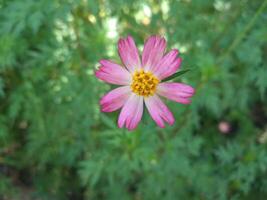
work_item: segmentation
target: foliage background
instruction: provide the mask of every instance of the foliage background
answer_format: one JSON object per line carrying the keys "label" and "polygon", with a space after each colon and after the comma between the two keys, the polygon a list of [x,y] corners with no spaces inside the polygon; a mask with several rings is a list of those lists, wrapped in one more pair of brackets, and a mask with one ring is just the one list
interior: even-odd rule
{"label": "foliage background", "polygon": [[[267,193],[267,94],[267,42],[267,0],[261,0],[116,0],[0,0],[0,199],[133,199],[137,200],[162,199],[266,199]],[[141,50],[145,38],[153,34],[164,35],[168,41],[168,48],[179,48],[183,59],[182,69],[192,68],[191,72],[184,75],[179,80],[192,85],[198,90],[190,107],[167,101],[177,120],[174,126],[163,129],[158,128],[150,118],[144,119],[137,129],[131,133],[117,128],[116,123],[118,112],[109,114],[100,113],[98,103],[99,97],[109,90],[110,86],[99,81],[93,75],[99,59],[104,58],[118,60],[116,45],[118,38],[132,34]],[[228,133],[223,133],[217,126],[224,121],[232,128]]]}

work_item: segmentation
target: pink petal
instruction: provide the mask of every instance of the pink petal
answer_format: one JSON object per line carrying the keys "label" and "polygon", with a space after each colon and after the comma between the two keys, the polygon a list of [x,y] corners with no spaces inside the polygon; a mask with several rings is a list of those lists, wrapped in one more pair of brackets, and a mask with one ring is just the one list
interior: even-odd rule
{"label": "pink petal", "polygon": [[121,86],[123,87],[119,87],[109,92],[101,98],[100,103],[102,112],[112,112],[122,107],[128,99],[130,97],[131,91],[130,86]]}
{"label": "pink petal", "polygon": [[169,99],[183,104],[187,104],[191,103],[191,100],[189,98],[193,96],[195,91],[191,86],[181,83],[169,83],[163,82],[165,83],[160,83],[157,87],[157,94],[158,94],[165,97]]}
{"label": "pink petal", "polygon": [[177,57],[178,53],[179,53],[177,49],[173,49],[162,58],[157,64],[154,70],[154,74],[161,80],[170,76],[176,72],[179,68],[182,60],[181,59],[180,57]]}
{"label": "pink petal", "polygon": [[118,45],[118,51],[122,61],[126,67],[130,72],[134,72],[137,69],[141,68],[141,65],[138,50],[132,37],[130,36],[126,37],[128,38],[123,39],[123,38],[119,40]]}
{"label": "pink petal", "polygon": [[136,128],[141,119],[143,112],[143,97],[141,96],[136,95],[132,93],[128,100],[127,101],[124,105],[119,116],[118,123],[118,125],[121,129],[125,124],[125,126],[128,130],[132,130]]}
{"label": "pink petal", "polygon": [[149,37],[145,43],[142,55],[142,65],[145,70],[154,72],[153,71],[153,70],[158,61],[159,62],[163,55],[166,47],[166,43],[165,39],[158,36],[151,36],[150,39]]}
{"label": "pink petal", "polygon": [[101,65],[99,69],[95,72],[96,77],[104,81],[112,84],[123,85],[129,85],[131,81],[131,74],[123,67],[111,61],[107,60],[101,60],[100,63]]}
{"label": "pink petal", "polygon": [[156,122],[159,127],[163,128],[165,127],[164,122],[165,120],[168,124],[172,125],[173,124],[175,120],[172,113],[171,112],[167,107],[161,100],[157,95],[152,96],[147,98],[145,98],[145,104],[153,120]]}

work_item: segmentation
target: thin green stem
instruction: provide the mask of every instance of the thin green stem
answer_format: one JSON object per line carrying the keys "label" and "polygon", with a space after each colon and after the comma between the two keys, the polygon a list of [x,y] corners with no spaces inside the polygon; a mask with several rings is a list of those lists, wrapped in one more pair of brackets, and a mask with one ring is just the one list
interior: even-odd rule
{"label": "thin green stem", "polygon": [[[227,57],[229,53],[230,53],[237,47],[248,31],[252,28],[260,14],[261,14],[267,5],[267,0],[265,0],[258,9],[252,18],[243,30],[236,38],[232,44],[233,45],[230,45],[226,52],[219,58],[218,63],[222,62],[223,61],[225,57]],[[190,108],[184,111],[184,117],[182,121],[181,125],[175,132],[174,136],[184,127],[186,123],[191,112]],[[200,84],[196,87],[196,91],[199,91],[205,84],[208,80],[203,81],[205,82],[200,82]]]}
{"label": "thin green stem", "polygon": [[257,20],[257,19],[266,7],[267,5],[267,0],[265,0],[258,9],[254,15],[246,26],[243,30],[244,31],[240,32],[233,42],[222,56],[218,59],[218,63],[222,62],[239,44],[245,36],[248,31],[253,27]]}

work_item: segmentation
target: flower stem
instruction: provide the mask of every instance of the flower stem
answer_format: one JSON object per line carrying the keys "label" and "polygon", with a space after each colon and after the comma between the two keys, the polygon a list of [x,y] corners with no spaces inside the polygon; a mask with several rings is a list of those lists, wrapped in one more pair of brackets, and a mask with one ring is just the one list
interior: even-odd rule
{"label": "flower stem", "polygon": [[[267,5],[267,0],[265,0],[258,9],[254,15],[243,30],[234,40],[232,44],[233,45],[230,45],[226,52],[218,59],[218,63],[222,62],[239,44],[242,40],[246,34],[253,26],[256,22],[257,19],[266,7]],[[189,117],[191,113],[191,111],[192,110],[188,109],[183,113],[184,117],[182,121],[181,126],[176,129],[173,136],[171,137],[175,137],[177,133],[179,133],[181,129],[183,129],[187,123]],[[196,91],[198,91],[209,81],[207,80],[206,80],[199,83],[196,88]]]}
{"label": "flower stem", "polygon": [[233,42],[222,56],[218,59],[218,63],[222,62],[228,55],[229,54],[237,47],[244,37],[249,30],[253,27],[256,22],[257,19],[266,7],[267,5],[267,0],[265,0],[258,9],[254,15],[246,26],[243,30],[243,31],[239,33],[239,34],[235,39]]}

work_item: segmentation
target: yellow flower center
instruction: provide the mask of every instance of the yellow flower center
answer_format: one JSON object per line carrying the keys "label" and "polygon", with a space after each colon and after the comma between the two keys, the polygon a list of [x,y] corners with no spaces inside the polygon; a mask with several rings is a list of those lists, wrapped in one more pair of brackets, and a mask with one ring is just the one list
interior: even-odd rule
{"label": "yellow flower center", "polygon": [[152,96],[155,92],[157,86],[159,82],[159,80],[150,72],[146,72],[143,70],[139,70],[141,71],[137,71],[133,74],[131,88],[133,92],[141,96],[148,97],[148,96]]}

